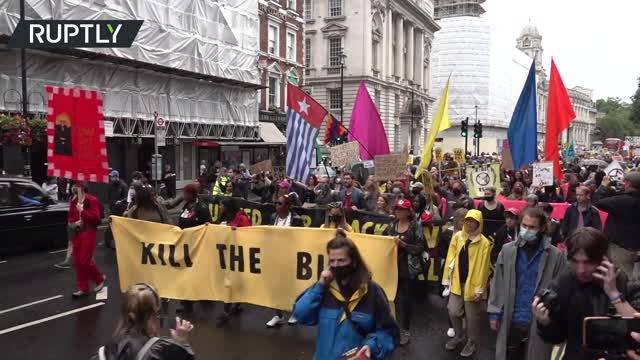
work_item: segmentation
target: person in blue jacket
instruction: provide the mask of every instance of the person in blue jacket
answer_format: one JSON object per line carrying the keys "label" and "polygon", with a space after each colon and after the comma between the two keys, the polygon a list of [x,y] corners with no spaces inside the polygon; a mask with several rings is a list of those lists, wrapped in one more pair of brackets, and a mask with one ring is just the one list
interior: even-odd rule
{"label": "person in blue jacket", "polygon": [[314,360],[357,359],[384,359],[392,353],[399,338],[399,329],[391,315],[387,298],[382,288],[371,280],[371,275],[356,246],[348,237],[344,229],[337,229],[335,238],[327,244],[330,270],[325,270],[321,273],[319,281],[304,292],[297,300],[292,313],[301,325],[318,326],[316,345]]}

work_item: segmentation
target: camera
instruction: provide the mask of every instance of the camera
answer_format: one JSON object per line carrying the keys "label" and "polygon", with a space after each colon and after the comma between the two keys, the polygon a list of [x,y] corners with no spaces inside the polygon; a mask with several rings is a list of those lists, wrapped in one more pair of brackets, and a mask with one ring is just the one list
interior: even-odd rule
{"label": "camera", "polygon": [[549,312],[550,317],[553,317],[559,310],[559,306],[560,306],[559,302],[558,295],[554,290],[550,289],[543,289],[538,295],[541,301]]}

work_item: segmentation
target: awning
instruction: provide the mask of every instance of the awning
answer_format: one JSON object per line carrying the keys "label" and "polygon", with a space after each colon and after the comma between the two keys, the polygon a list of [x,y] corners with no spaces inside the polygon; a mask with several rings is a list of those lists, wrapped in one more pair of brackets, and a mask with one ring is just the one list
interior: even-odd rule
{"label": "awning", "polygon": [[271,144],[286,144],[286,138],[278,128],[273,123],[265,122],[259,122],[260,132],[260,136],[264,143]]}

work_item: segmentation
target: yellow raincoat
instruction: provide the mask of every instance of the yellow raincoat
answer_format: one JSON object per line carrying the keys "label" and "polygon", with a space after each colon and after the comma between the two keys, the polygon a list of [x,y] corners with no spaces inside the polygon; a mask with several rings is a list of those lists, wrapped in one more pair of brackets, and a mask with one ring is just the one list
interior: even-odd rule
{"label": "yellow raincoat", "polygon": [[[482,235],[483,220],[482,213],[478,210],[469,210],[464,218],[472,218],[480,223],[479,235],[470,244],[468,249],[469,263],[469,270],[464,290],[464,301],[473,301],[475,294],[481,294],[483,299],[486,299],[487,295],[486,289],[490,272],[490,257],[492,245],[490,241]],[[461,296],[462,292],[459,275],[459,269],[458,265],[460,252],[469,236],[464,224],[463,230],[454,234],[449,247],[446,260],[442,283],[445,286],[449,286],[451,293]]]}

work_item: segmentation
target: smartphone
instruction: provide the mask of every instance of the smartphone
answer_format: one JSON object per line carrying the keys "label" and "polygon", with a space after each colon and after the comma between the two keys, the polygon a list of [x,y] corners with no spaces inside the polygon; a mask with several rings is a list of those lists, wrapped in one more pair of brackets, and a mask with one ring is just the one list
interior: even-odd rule
{"label": "smartphone", "polygon": [[632,317],[586,317],[583,323],[583,347],[592,350],[606,350],[610,352],[623,352],[627,350],[640,349],[640,344],[631,338],[631,331],[640,332],[640,320]]}

